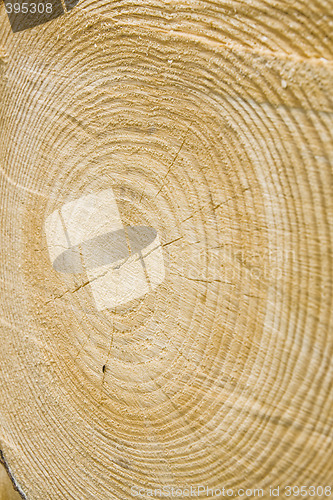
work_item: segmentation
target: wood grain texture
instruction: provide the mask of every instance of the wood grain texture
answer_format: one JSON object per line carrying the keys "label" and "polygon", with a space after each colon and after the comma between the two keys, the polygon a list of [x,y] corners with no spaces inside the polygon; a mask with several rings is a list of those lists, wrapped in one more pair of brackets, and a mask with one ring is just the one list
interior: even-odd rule
{"label": "wood grain texture", "polygon": [[[292,485],[333,485],[333,387],[332,275],[333,53],[332,46],[333,10],[331,1],[238,0],[82,1],[70,13],[44,25],[13,35],[2,4],[0,8],[1,143],[0,148],[1,230],[1,328],[2,332],[0,448],[22,494],[29,500],[95,499],[132,499],[131,488],[194,487],[264,488],[264,498],[269,498],[269,487]],[[112,188],[124,226],[154,227],[161,241],[166,279],[154,290],[117,308],[97,311],[88,274],[59,273],[50,262],[44,224],[48,216],[74,200]]]}

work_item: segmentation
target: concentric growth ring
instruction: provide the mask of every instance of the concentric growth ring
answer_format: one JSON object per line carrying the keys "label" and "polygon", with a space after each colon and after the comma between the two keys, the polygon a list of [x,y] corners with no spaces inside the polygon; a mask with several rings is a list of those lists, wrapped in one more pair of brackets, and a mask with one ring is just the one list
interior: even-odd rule
{"label": "concentric growth ring", "polygon": [[274,8],[270,2],[236,3],[229,7],[210,1],[187,4],[152,1],[143,6],[130,2],[82,2],[67,16],[16,36],[5,29],[6,58],[1,59],[3,138],[1,152],[3,235],[2,251],[4,355],[3,418],[0,440],[10,471],[28,499],[128,499],[141,489],[145,499],[149,488],[208,487],[216,499],[222,486],[233,491],[261,488],[268,499],[270,487],[292,485],[328,485],[332,479],[331,398],[332,237],[331,218],[332,158],[332,64],[327,27],[322,18],[326,2],[305,7],[303,20],[289,7]]}

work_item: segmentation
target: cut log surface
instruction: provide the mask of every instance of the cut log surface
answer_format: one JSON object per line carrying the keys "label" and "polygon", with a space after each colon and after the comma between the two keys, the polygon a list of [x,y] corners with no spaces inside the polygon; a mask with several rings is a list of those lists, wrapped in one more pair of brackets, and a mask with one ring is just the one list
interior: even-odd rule
{"label": "cut log surface", "polygon": [[210,488],[210,498],[219,498],[218,489],[246,490],[263,488],[262,498],[270,498],[270,487],[302,486],[320,488],[306,492],[306,498],[322,498],[320,487],[333,486],[333,359],[332,302],[333,174],[333,1],[241,0],[83,0],[67,14],[30,29],[12,33],[3,3],[0,7],[0,100],[1,326],[0,447],[10,474],[23,498],[30,500],[103,500],[149,498],[151,490],[178,488],[184,498],[188,487],[205,499]]}

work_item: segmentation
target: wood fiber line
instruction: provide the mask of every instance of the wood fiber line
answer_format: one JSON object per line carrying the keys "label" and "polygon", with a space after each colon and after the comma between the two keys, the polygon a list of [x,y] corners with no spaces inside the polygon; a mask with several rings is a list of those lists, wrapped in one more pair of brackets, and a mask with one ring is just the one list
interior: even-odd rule
{"label": "wood fiber line", "polygon": [[[333,485],[332,247],[333,84],[332,39],[333,15],[331,1],[149,0],[141,3],[136,0],[82,0],[70,13],[26,31],[12,34],[3,3],[0,7],[0,206],[1,394],[0,447],[15,482],[28,500],[104,500],[133,498],[131,488],[195,487],[246,489],[263,488],[266,500],[271,486]],[[47,218],[68,205],[108,190],[112,191],[128,240],[128,227],[153,228],[160,238],[165,278],[154,288],[147,264],[143,268],[150,292],[113,308],[97,309],[94,290],[108,271],[103,268],[95,278],[85,266],[82,273],[58,272],[51,264],[46,226]],[[130,256],[118,265],[122,269],[129,265]],[[138,260],[154,255],[154,249]]]}

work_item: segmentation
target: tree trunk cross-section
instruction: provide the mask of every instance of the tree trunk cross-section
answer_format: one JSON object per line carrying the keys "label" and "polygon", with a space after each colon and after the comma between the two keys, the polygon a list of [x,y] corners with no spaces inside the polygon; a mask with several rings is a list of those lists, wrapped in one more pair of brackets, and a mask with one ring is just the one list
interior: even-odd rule
{"label": "tree trunk cross-section", "polygon": [[[244,490],[262,488],[262,498],[270,499],[270,488],[293,486],[333,487],[333,359],[332,302],[333,26],[332,1],[238,0],[81,0],[71,11],[44,24],[13,33],[3,3],[0,7],[0,101],[1,326],[0,447],[8,470],[21,496],[29,500],[99,500],[149,498],[149,490],[179,488],[210,488],[210,498],[220,498],[218,489]],[[306,498],[325,498],[318,489]],[[198,491],[197,498],[207,498],[207,489]]]}

